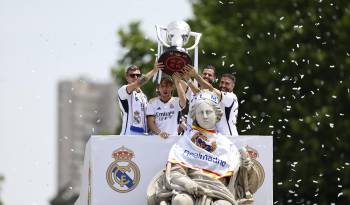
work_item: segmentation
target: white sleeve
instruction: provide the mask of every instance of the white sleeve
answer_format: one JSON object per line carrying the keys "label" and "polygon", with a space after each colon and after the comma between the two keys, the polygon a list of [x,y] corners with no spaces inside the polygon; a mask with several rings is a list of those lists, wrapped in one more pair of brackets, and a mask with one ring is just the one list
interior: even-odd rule
{"label": "white sleeve", "polygon": [[221,102],[219,103],[221,103],[226,107],[230,107],[237,98],[236,98],[234,93],[230,92],[221,92],[222,98],[221,97]]}
{"label": "white sleeve", "polygon": [[122,87],[118,89],[118,95],[121,100],[123,100],[127,99],[130,95],[132,93],[128,93],[127,90],[127,85],[123,85]]}
{"label": "white sleeve", "polygon": [[155,108],[154,103],[155,105],[155,100],[154,100],[150,102],[149,102],[146,108],[146,116],[155,116],[155,111],[154,106]]}

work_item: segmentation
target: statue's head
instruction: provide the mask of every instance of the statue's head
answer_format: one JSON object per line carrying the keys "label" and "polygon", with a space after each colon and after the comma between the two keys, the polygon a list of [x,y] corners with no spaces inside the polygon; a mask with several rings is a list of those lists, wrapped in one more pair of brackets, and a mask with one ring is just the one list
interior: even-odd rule
{"label": "statue's head", "polygon": [[218,103],[206,98],[202,99],[200,99],[196,100],[192,107],[190,115],[193,120],[193,124],[201,127],[205,129],[210,130],[215,128],[215,124],[220,120],[223,114],[223,112]]}
{"label": "statue's head", "polygon": [[189,26],[186,22],[182,21],[173,21],[175,22],[171,22],[167,27],[167,41],[171,46],[182,47],[188,42],[189,36],[191,31]]}

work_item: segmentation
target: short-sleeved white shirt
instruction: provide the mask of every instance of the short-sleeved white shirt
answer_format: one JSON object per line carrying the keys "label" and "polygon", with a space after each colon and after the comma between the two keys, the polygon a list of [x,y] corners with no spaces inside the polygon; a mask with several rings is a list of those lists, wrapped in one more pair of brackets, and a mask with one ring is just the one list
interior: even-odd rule
{"label": "short-sleeved white shirt", "polygon": [[145,94],[141,91],[139,92],[135,91],[135,90],[130,93],[128,93],[127,89],[127,85],[124,85],[120,88],[119,88],[117,92],[119,104],[121,110],[122,120],[122,127],[120,135],[123,135],[134,134],[131,130],[130,132],[130,128],[132,125],[133,118],[132,107],[132,93],[135,92],[137,97],[140,99],[145,99],[146,103],[147,103],[147,98]]}
{"label": "short-sleeved white shirt", "polygon": [[179,122],[180,114],[179,114],[182,109],[179,103],[179,98],[177,97],[173,97],[167,102],[166,103],[161,101],[159,97],[155,97],[150,100],[147,107],[146,111],[146,115],[149,116],[154,116],[155,118],[155,123],[158,128],[162,131],[164,131],[170,134],[171,135],[177,135],[177,130]]}
{"label": "short-sleeved white shirt", "polygon": [[238,136],[236,125],[238,113],[238,100],[236,95],[232,92],[222,92],[222,98],[220,102],[220,106],[223,111],[223,115],[220,121],[216,124],[217,130],[218,132],[223,134],[224,135]]}

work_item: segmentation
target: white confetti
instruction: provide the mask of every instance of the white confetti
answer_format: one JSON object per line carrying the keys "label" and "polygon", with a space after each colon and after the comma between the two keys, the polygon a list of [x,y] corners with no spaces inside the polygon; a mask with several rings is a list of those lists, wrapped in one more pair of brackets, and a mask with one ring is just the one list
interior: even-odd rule
{"label": "white confetti", "polygon": [[340,192],[340,194],[339,192],[337,196],[339,197],[343,195],[343,192]]}
{"label": "white confetti", "polygon": [[283,15],[282,18],[281,16],[279,20],[283,20],[285,17]]}

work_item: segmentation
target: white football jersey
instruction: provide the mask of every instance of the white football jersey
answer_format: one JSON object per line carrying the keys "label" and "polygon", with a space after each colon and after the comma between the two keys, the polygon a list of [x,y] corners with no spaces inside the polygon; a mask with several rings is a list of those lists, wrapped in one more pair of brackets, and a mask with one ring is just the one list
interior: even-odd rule
{"label": "white football jersey", "polygon": [[[120,108],[122,113],[121,112],[122,118],[122,127],[120,135],[123,135],[134,134],[130,129],[133,123],[133,121],[135,117],[133,111],[133,106],[132,104],[136,102],[142,104],[142,107],[147,107],[147,98],[143,92],[141,91],[139,92],[133,91],[129,94],[127,90],[127,85],[124,85],[120,88],[119,88],[117,92],[119,103]],[[146,123],[146,119],[140,119],[142,120]],[[141,112],[145,112],[144,108],[143,108]],[[131,99],[135,96],[136,99]]]}
{"label": "white football jersey", "polygon": [[238,136],[236,125],[238,113],[238,100],[236,95],[232,92],[221,92],[222,94],[222,98],[220,102],[220,106],[223,111],[223,115],[220,121],[216,124],[217,130],[220,133],[224,135],[237,136]]}
{"label": "white football jersey", "polygon": [[178,97],[173,97],[167,102],[166,103],[161,101],[159,97],[155,97],[150,100],[147,107],[146,111],[146,115],[149,116],[154,116],[155,118],[155,123],[158,128],[162,131],[164,131],[170,134],[171,135],[177,135],[177,130],[179,122],[180,116],[180,112],[182,109],[180,106]]}

